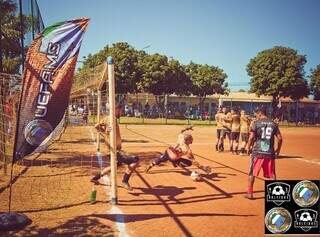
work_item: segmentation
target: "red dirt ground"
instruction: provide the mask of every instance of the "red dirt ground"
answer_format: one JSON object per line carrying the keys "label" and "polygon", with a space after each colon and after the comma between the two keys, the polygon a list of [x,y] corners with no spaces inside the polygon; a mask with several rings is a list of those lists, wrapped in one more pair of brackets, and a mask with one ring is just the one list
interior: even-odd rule
{"label": "red dirt ground", "polygon": [[[247,187],[247,172],[250,159],[246,156],[235,156],[228,153],[218,153],[214,152],[215,134],[215,127],[196,127],[193,133],[194,141],[192,147],[198,161],[213,168],[213,175],[203,175],[202,182],[193,182],[189,176],[194,167],[187,169],[175,168],[169,164],[153,168],[148,175],[143,172],[146,164],[166,148],[166,143],[170,144],[174,143],[181,126],[148,125],[122,125],[121,129],[124,151],[141,156],[141,165],[131,179],[131,184],[135,189],[131,193],[119,187],[119,207],[123,215],[110,214],[111,207],[106,191],[109,186],[101,185],[97,186],[98,197],[96,205],[89,205],[88,198],[92,185],[89,181],[91,173],[99,170],[95,154],[95,149],[89,127],[69,127],[61,140],[51,146],[48,153],[31,157],[15,167],[15,174],[19,175],[13,187],[12,210],[24,213],[32,219],[32,224],[24,229],[13,232],[0,232],[0,236],[117,236],[121,234],[115,222],[117,218],[122,217],[126,232],[132,236],[264,236],[264,179],[257,179],[255,186],[255,200],[250,201],[243,197]],[[282,152],[284,156],[276,161],[277,179],[320,179],[320,167],[319,148],[320,128],[282,128],[284,143]],[[0,192],[0,211],[7,211],[8,188],[2,188]],[[7,177],[0,176],[0,187],[5,187]],[[118,178],[119,184],[123,171],[120,167]]]}

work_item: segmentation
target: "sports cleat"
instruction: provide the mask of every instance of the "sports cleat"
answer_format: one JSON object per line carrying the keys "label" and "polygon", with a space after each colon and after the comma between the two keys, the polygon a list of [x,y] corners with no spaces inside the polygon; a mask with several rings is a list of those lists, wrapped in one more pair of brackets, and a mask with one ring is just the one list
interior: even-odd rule
{"label": "sports cleat", "polygon": [[148,173],[151,169],[153,166],[151,163],[150,166],[149,164],[145,170],[145,173]]}
{"label": "sports cleat", "polygon": [[91,179],[90,182],[95,183],[93,184],[98,185],[99,183],[99,181],[97,180]]}
{"label": "sports cleat", "polygon": [[101,178],[101,174],[99,173],[98,173],[93,177],[91,178],[90,182],[93,182],[95,184],[99,184],[99,181],[97,181]]}
{"label": "sports cleat", "polygon": [[133,189],[129,184],[128,182],[124,182],[123,180],[122,185],[122,187],[128,190],[128,191],[132,191]]}
{"label": "sports cleat", "polygon": [[211,174],[212,170],[211,167],[207,166],[204,166],[203,169],[207,174]]}

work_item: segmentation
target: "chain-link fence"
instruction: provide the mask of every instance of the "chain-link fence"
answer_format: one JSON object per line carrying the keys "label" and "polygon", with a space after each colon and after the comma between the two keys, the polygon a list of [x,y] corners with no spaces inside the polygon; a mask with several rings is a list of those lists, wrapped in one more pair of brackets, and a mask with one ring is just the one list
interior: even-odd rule
{"label": "chain-link fence", "polygon": [[5,74],[0,74],[0,165],[5,174],[7,171],[7,165],[11,162],[12,158],[13,144],[16,122],[17,111],[20,93],[20,84],[21,80],[20,76]]}
{"label": "chain-link fence", "polygon": [[[222,99],[218,96],[209,97],[200,102],[201,98],[194,96],[177,96],[173,95],[163,96],[158,96],[147,94],[117,94],[116,101],[122,105],[122,113],[119,122],[123,124],[183,124],[206,125],[215,124],[215,115],[219,106],[225,107],[230,110],[245,110],[248,114],[253,116],[255,108],[261,105],[266,105],[269,115],[273,114],[271,101],[263,99],[242,100],[232,99]],[[320,115],[320,103],[311,100],[306,102],[302,101],[298,102],[282,102],[274,113],[280,121],[282,125],[318,125],[320,122],[319,113]],[[83,94],[74,96],[70,103],[69,113],[73,115],[74,120],[74,124],[96,123],[98,89],[92,87],[83,90]],[[108,106],[106,94],[104,91],[101,102],[101,114],[105,114],[108,110]]]}
{"label": "chain-link fence", "polygon": [[[38,153],[33,154],[18,161],[12,166],[13,150],[18,108],[21,89],[21,77],[17,75],[12,75],[0,73],[0,201],[0,213],[9,211],[9,200],[11,200],[11,211],[25,213],[34,221],[43,222],[54,222],[57,218],[62,217],[66,214],[65,208],[80,205],[81,212],[85,213],[87,208],[84,204],[88,203],[88,194],[83,191],[83,183],[88,186],[85,190],[90,190],[88,178],[98,166],[94,155],[95,148],[86,127],[79,128],[72,128],[60,137],[59,136],[65,127],[63,121],[58,126],[57,132],[52,136],[55,140]],[[10,183],[12,183],[12,196],[10,193]],[[9,177],[12,172],[12,179]],[[26,236],[30,236],[27,232]]]}

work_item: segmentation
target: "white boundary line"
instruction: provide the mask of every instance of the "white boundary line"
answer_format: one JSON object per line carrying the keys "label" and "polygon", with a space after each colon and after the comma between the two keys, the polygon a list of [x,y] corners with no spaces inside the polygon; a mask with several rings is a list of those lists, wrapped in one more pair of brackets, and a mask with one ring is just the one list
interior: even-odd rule
{"label": "white boundary line", "polygon": [[[130,237],[130,236],[126,231],[124,218],[123,213],[121,210],[121,209],[114,205],[112,205],[112,207],[109,213],[115,215],[116,223],[115,221],[118,230],[119,232],[119,236],[122,237]],[[105,184],[106,184],[105,189],[107,196],[110,197],[110,188],[108,188],[110,183],[110,179],[109,179],[108,175],[106,175],[102,177],[102,178]],[[98,152],[96,153],[98,162],[101,169],[103,168],[103,164],[102,153],[100,152]],[[92,137],[93,142],[95,145],[96,148],[97,146],[92,129],[90,129],[91,139]]]}
{"label": "white boundary line", "polygon": [[[313,164],[320,165],[320,161],[318,160],[309,160],[301,158],[289,158],[291,159],[300,161]],[[291,155],[280,153],[280,156],[288,156],[288,157]],[[282,158],[278,158],[277,160],[282,160]]]}
{"label": "white boundary line", "polygon": [[300,158],[292,158],[294,159],[305,162],[314,164],[319,165],[320,165],[320,161],[308,160]]}

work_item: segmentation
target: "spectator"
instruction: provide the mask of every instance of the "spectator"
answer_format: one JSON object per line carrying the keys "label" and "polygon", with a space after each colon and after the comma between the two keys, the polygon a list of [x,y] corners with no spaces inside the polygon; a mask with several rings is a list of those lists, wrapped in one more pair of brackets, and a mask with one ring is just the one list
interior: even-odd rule
{"label": "spectator", "polygon": [[83,122],[86,126],[88,123],[88,118],[89,112],[87,107],[85,106],[84,105],[83,113],[82,114]]}

